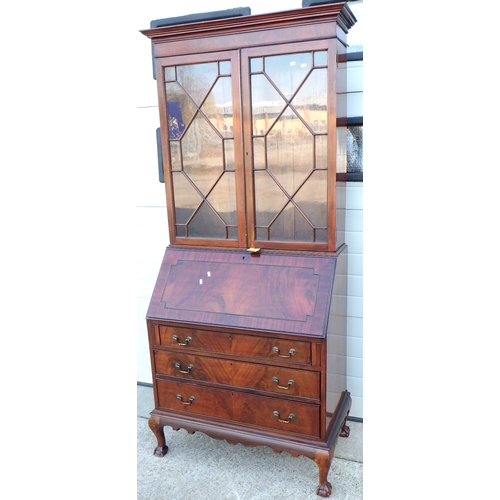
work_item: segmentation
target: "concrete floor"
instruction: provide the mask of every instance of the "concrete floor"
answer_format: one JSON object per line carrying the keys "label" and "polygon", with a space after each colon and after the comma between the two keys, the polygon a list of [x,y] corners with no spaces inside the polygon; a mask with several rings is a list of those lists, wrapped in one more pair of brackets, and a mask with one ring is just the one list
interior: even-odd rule
{"label": "concrete floor", "polygon": [[[169,450],[167,456],[159,458],[152,454],[157,442],[147,423],[149,413],[154,407],[152,388],[138,385],[137,452],[137,500],[316,500],[320,498],[315,493],[318,481],[318,468],[314,461],[305,457],[296,458],[285,452],[277,454],[267,447],[246,447],[212,439],[202,433],[188,434],[185,430],[174,431],[169,427],[164,428]],[[363,489],[363,424],[349,421],[351,432],[348,439],[339,438],[328,477],[333,486],[330,500],[361,500]]]}

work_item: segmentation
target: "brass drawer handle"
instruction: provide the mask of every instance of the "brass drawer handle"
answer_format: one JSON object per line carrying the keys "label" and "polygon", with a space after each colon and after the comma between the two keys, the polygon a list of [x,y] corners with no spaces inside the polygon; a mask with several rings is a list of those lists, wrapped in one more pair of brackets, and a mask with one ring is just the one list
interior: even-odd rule
{"label": "brass drawer handle", "polygon": [[192,341],[192,337],[187,337],[185,343],[184,342],[180,342],[177,336],[178,335],[173,335],[172,338],[177,344],[181,346],[185,346]]}
{"label": "brass drawer handle", "polygon": [[182,401],[183,398],[182,397],[179,393],[176,397],[181,403],[181,404],[185,405],[189,405],[193,403],[195,401],[195,397],[194,396],[190,396],[189,401],[187,402]]}
{"label": "brass drawer handle", "polygon": [[294,380],[292,379],[289,380],[287,386],[283,386],[279,385],[279,380],[277,377],[273,377],[272,380],[275,384],[276,383],[278,388],[288,390],[290,386],[294,385]]}
{"label": "brass drawer handle", "polygon": [[274,416],[278,418],[279,422],[287,424],[290,423],[291,420],[295,419],[295,415],[292,413],[289,414],[288,419],[289,420],[284,420],[280,419],[280,415],[278,411],[274,411],[273,414]]}
{"label": "brass drawer handle", "polygon": [[296,354],[296,350],[292,348],[289,351],[288,355],[283,355],[279,353],[279,348],[275,346],[272,349],[273,352],[278,354],[278,356],[284,358],[288,358]]}
{"label": "brass drawer handle", "polygon": [[195,368],[193,364],[189,364],[187,368],[187,370],[182,370],[181,367],[180,363],[175,363],[174,367],[181,373],[187,374],[188,373]]}

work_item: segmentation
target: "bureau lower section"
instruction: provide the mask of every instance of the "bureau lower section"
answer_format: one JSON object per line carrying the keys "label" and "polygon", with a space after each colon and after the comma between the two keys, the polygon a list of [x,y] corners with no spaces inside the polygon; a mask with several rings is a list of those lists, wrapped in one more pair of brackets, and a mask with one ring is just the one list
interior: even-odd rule
{"label": "bureau lower section", "polygon": [[192,432],[203,432],[212,437],[250,446],[266,445],[277,451],[287,451],[295,455],[306,455],[318,464],[320,477],[317,495],[329,496],[331,489],[327,476],[338,436],[347,436],[349,432],[346,422],[352,399],[347,391],[342,392],[339,402],[333,410],[326,405],[329,376],[327,370],[328,349],[326,339],[261,332],[247,332],[225,331],[211,327],[192,327],[148,320],[152,364],[154,377],[155,410],[150,414],[149,425],[159,441],[154,454],[164,456],[168,451],[162,427],[182,428]]}

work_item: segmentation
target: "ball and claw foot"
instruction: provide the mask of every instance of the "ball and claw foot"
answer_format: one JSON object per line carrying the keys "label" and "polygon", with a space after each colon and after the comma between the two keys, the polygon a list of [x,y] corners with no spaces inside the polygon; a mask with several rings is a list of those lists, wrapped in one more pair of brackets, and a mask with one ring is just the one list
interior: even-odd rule
{"label": "ball and claw foot", "polygon": [[154,449],[154,455],[158,457],[162,457],[166,455],[168,450],[168,446],[159,446]]}
{"label": "ball and claw foot", "polygon": [[350,427],[344,424],[339,435],[341,437],[345,438],[349,437],[350,433]]}
{"label": "ball and claw foot", "polygon": [[325,497],[329,497],[332,491],[332,485],[331,483],[327,481],[326,484],[320,484],[317,489],[316,493],[318,496]]}

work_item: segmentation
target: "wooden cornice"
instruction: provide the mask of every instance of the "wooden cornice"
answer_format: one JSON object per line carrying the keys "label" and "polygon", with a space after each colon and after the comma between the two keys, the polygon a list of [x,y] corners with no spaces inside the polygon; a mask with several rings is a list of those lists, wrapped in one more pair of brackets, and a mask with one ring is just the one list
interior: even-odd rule
{"label": "wooden cornice", "polygon": [[155,43],[177,40],[219,36],[236,32],[247,33],[284,27],[304,26],[317,23],[334,22],[346,33],[355,24],[356,20],[346,1],[331,4],[327,4],[286,11],[213,20],[174,25],[140,30],[140,32],[149,38]]}

